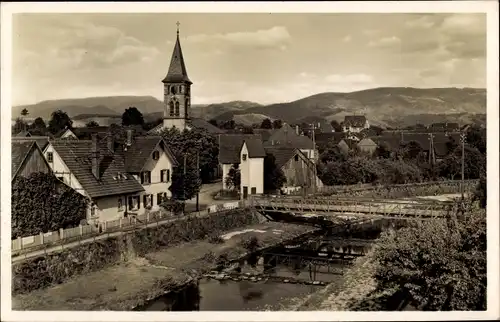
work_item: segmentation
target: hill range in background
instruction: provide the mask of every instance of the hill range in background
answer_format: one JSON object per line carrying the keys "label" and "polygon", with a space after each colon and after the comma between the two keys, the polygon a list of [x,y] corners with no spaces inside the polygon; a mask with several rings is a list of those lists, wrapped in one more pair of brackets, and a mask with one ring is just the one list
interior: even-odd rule
{"label": "hill range in background", "polygon": [[[419,123],[427,125],[436,122],[457,122],[462,123],[485,122],[486,104],[486,90],[470,88],[441,88],[423,89],[402,87],[379,88],[347,93],[321,93],[291,102],[266,105],[245,101],[237,101],[205,105],[192,105],[192,117],[225,121],[233,119],[237,122],[247,125],[261,122],[264,118],[279,119],[289,123],[297,123],[301,120],[313,117],[320,119],[342,121],[346,115],[366,115],[371,124],[387,127],[399,127],[412,125]],[[144,114],[147,121],[163,117],[163,103],[152,96],[111,96],[109,97],[99,97],[43,101],[37,104],[12,107],[13,118],[18,116],[23,108],[28,108],[30,118],[41,117],[48,120],[53,110],[62,109],[77,122],[76,126],[94,119],[101,125],[119,122],[122,113],[128,107],[135,106]]]}

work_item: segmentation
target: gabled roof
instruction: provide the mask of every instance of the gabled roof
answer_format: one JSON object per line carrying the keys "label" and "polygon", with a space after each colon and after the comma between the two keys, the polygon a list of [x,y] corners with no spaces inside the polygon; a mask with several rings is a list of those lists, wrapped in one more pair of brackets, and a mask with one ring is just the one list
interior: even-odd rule
{"label": "gabled roof", "polygon": [[63,134],[64,134],[68,131],[70,131],[74,134],[76,134],[72,130],[68,128],[65,128],[59,131],[55,134],[54,133],[54,138],[61,138]]}
{"label": "gabled roof", "polygon": [[14,137],[31,137],[31,133],[28,131],[22,131],[14,135]]}
{"label": "gabled roof", "polygon": [[96,127],[81,127],[75,128],[74,127],[73,132],[77,137],[79,139],[91,139],[91,135],[94,134],[103,134],[107,132],[109,128],[110,127],[104,126],[98,126]]}
{"label": "gabled roof", "polygon": [[47,136],[31,136],[29,137],[12,137],[12,142],[35,142],[37,143],[39,148],[43,151],[45,148],[49,143],[49,137]]}
{"label": "gabled roof", "polygon": [[264,142],[268,141],[270,137],[271,137],[275,130],[265,129],[253,129],[253,133],[256,134],[260,134],[262,138],[263,142]]}
{"label": "gabled roof", "polygon": [[35,145],[36,148],[36,143],[33,141],[18,142],[12,141],[11,146],[11,159],[12,164],[11,169],[12,179],[14,179],[16,175],[24,161],[28,156],[30,152]]}
{"label": "gabled roof", "polygon": [[171,83],[182,82],[192,84],[188,76],[179,39],[179,34],[177,33],[176,43],[175,44],[168,72],[166,76],[162,82],[165,83]]}
{"label": "gabled roof", "polygon": [[331,142],[334,144],[338,144],[342,139],[346,137],[346,133],[342,132],[332,132],[328,133],[320,133],[316,134],[315,139],[316,143],[319,145],[325,145]]}
{"label": "gabled roof", "polygon": [[120,149],[116,153],[122,153],[124,158],[125,166],[126,171],[132,173],[137,173],[141,171],[148,160],[151,156],[154,150],[158,145],[163,144],[164,149],[166,153],[174,165],[176,165],[177,161],[171,150],[169,149],[168,145],[161,136],[141,136],[133,138],[132,146],[127,147],[127,152]]}
{"label": "gabled roof", "polygon": [[[92,173],[91,152],[92,140],[55,140],[51,142],[54,149],[90,197],[94,198],[122,194],[134,193],[144,191],[143,187],[126,171],[123,155],[117,153],[113,153],[107,149],[105,142],[99,142],[99,167],[100,171],[98,180]],[[119,173],[127,179],[117,178]]]}
{"label": "gabled roof", "polygon": [[344,121],[344,126],[362,127],[365,125],[366,121],[366,117],[363,115],[346,115]]}
{"label": "gabled roof", "polygon": [[219,163],[224,164],[232,164],[240,162],[240,149],[244,140],[255,139],[261,139],[261,136],[258,134],[219,134]]}
{"label": "gabled roof", "polygon": [[312,141],[309,137],[301,135],[297,135],[295,131],[289,124],[285,123],[281,128],[276,130],[269,138],[266,142],[266,146],[279,145],[285,145],[294,147],[300,149],[314,149],[314,145]]}
{"label": "gabled roof", "polygon": [[[247,148],[248,152],[248,157],[251,158],[263,158],[266,156],[266,152],[264,149],[263,144],[261,139],[257,139],[248,139],[244,140],[244,141],[241,148],[243,147],[243,144],[245,144]],[[241,154],[241,150],[240,148],[240,152]]]}
{"label": "gabled roof", "polygon": [[303,159],[312,164],[312,163],[299,149],[291,147],[275,146],[269,146],[265,148],[266,153],[274,156],[276,165],[279,168],[283,167],[286,163],[296,155],[299,154],[303,156]]}
{"label": "gabled roof", "polygon": [[208,132],[212,134],[221,134],[225,133],[225,131],[217,127],[205,120],[200,118],[191,118],[189,122],[192,127],[197,128],[205,129]]}

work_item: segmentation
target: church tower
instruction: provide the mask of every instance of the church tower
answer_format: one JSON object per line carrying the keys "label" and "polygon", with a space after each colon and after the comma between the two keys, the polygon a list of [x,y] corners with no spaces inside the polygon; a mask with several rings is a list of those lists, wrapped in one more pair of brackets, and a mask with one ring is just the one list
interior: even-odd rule
{"label": "church tower", "polygon": [[175,127],[182,131],[183,130],[189,127],[188,123],[190,116],[190,111],[191,103],[190,99],[192,83],[188,77],[179,39],[179,22],[177,22],[177,37],[167,75],[162,81],[164,85],[164,107],[163,128],[170,128]]}

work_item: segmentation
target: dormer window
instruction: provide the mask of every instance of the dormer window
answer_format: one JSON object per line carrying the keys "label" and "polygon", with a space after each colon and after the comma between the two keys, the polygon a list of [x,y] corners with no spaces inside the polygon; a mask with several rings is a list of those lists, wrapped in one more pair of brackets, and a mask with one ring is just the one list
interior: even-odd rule
{"label": "dormer window", "polygon": [[242,160],[245,161],[247,160],[247,154],[243,154],[242,156]]}
{"label": "dormer window", "polygon": [[153,154],[153,160],[159,160],[160,155],[159,151],[154,151]]}
{"label": "dormer window", "polygon": [[296,160],[294,161],[299,161],[299,156],[297,155],[295,155],[294,159]]}

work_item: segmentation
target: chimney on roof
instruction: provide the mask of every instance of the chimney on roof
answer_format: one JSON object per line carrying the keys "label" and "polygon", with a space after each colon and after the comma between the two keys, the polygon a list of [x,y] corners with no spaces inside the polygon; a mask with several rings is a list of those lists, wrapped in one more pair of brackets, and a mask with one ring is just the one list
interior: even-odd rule
{"label": "chimney on roof", "polygon": [[110,132],[107,137],[107,147],[109,151],[110,149],[110,151],[114,152],[114,139],[112,134]]}
{"label": "chimney on roof", "polygon": [[98,180],[99,178],[99,157],[97,143],[97,134],[92,134],[91,154],[92,162],[92,173]]}

